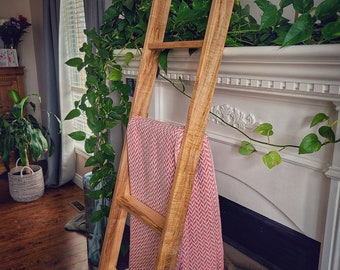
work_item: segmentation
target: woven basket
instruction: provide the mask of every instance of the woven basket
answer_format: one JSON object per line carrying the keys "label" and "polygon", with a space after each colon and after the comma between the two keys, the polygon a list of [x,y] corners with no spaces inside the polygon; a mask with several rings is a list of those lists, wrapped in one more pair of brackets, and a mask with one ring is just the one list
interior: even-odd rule
{"label": "woven basket", "polygon": [[[11,169],[8,175],[9,185],[9,189],[11,197],[16,201],[21,202],[27,202],[35,200],[41,197],[44,193],[44,182],[42,170],[41,166],[35,165],[31,165],[30,167],[24,166],[17,166]],[[23,174],[24,168],[30,168],[32,172],[31,174]]]}

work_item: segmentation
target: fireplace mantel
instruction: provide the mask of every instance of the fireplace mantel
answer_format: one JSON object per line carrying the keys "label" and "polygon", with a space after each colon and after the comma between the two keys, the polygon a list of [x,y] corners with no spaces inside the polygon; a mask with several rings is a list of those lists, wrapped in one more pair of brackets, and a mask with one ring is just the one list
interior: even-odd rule
{"label": "fireplace mantel", "polygon": [[[288,143],[299,144],[304,135],[318,130],[309,128],[310,119],[318,112],[323,112],[335,119],[340,117],[340,45],[313,45],[282,48],[275,47],[225,48],[215,92],[212,110],[219,113],[230,123],[242,128],[249,134],[255,125],[262,122],[269,122],[273,124],[275,133],[272,140],[275,143]],[[338,254],[340,254],[339,232],[340,190],[340,145],[330,145],[321,151],[312,155],[298,155],[295,149],[288,149],[282,152],[283,161],[281,165],[271,170],[264,167],[261,160],[262,154],[270,151],[267,146],[256,145],[258,151],[252,157],[244,157],[238,154],[239,141],[246,139],[210,116],[207,131],[213,152],[217,180],[220,195],[308,236],[322,243],[322,254],[320,266],[322,270],[340,269]],[[159,120],[179,124],[184,124],[188,101],[182,94],[175,91],[166,81],[159,78],[156,82],[150,116]],[[181,78],[185,84],[189,95],[195,75],[199,51],[190,56],[186,50],[178,50],[169,54],[167,74],[162,75],[175,80]],[[124,71],[126,77],[136,78],[139,61],[136,57]],[[336,138],[340,137],[340,129],[338,125]]]}

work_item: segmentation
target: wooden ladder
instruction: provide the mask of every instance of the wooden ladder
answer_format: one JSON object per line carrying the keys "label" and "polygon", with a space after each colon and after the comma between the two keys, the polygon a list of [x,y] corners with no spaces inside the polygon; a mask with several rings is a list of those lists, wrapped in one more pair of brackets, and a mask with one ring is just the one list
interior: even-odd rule
{"label": "wooden ladder", "polygon": [[158,56],[163,49],[184,48],[201,48],[201,52],[197,72],[180,151],[167,210],[166,217],[162,216],[147,206],[131,196],[128,169],[127,143],[125,138],[122,152],[114,194],[104,240],[99,269],[116,269],[117,261],[128,211],[162,236],[158,253],[156,269],[175,269],[177,254],[181,239],[194,179],[212,100],[228,29],[234,0],[212,0],[212,4],[204,40],[176,42],[163,42],[166,26],[168,19],[171,0],[153,0],[146,36],[139,69],[130,117],[137,115],[147,117],[158,66]]}

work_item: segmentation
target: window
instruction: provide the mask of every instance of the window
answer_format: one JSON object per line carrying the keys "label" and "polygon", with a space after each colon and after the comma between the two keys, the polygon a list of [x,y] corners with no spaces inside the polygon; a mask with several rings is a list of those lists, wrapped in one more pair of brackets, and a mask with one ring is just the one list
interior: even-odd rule
{"label": "window", "polygon": [[[80,52],[79,49],[86,41],[86,37],[83,31],[86,27],[85,22],[85,18],[83,0],[62,0],[61,3],[62,15],[62,19],[65,26],[65,33],[64,33],[66,41],[66,53],[67,59],[78,57],[83,57],[83,53]],[[73,68],[69,68],[68,72],[72,97],[73,102],[80,99],[83,94],[86,90],[85,86],[86,76],[84,69],[80,72]],[[86,119],[85,115],[81,115],[81,116],[75,119],[73,126],[74,130],[80,130],[84,131],[88,134],[92,134],[88,127],[86,123]]]}

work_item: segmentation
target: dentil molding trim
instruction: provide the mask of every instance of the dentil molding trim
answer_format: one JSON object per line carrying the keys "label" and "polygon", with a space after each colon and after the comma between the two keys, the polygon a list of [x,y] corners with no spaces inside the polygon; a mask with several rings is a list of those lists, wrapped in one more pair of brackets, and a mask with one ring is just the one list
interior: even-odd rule
{"label": "dentil molding trim", "polygon": [[[223,55],[221,65],[217,82],[217,86],[231,90],[243,92],[251,91],[285,96],[300,97],[322,100],[336,101],[340,101],[340,44],[331,44],[329,45],[304,45],[281,48],[277,46],[239,47],[225,47]],[[199,59],[199,50],[190,56],[188,50],[181,49],[170,52],[168,58],[168,70],[167,74],[163,73],[167,78],[175,80],[181,78],[186,81],[190,82],[195,80],[196,73],[196,69]],[[125,76],[137,76],[139,61],[137,56],[124,71]]]}

